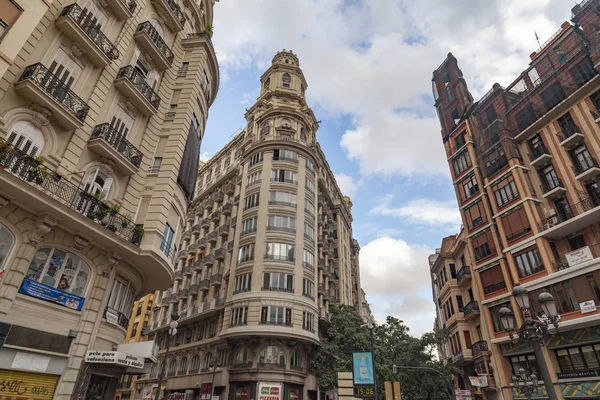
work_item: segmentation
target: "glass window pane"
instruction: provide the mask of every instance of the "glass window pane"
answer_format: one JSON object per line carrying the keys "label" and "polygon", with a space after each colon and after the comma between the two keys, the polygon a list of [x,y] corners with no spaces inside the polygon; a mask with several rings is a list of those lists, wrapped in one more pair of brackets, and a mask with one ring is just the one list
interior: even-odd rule
{"label": "glass window pane", "polygon": [[66,256],[66,252],[58,249],[54,249],[54,251],[50,259],[45,276],[43,278],[41,283],[52,287],[56,287],[58,283],[58,275],[64,262]]}
{"label": "glass window pane", "polygon": [[568,371],[573,370],[573,367],[568,354],[567,350],[558,350],[557,353],[557,357],[561,370]]}
{"label": "glass window pane", "polygon": [[588,369],[595,369],[600,368],[600,366],[596,357],[596,355],[592,346],[585,346],[581,348],[581,350],[583,355]]}
{"label": "glass window pane", "polygon": [[571,360],[573,364],[573,368],[576,370],[581,370],[586,368],[584,360],[578,348],[570,348],[572,349],[568,349],[569,354],[571,358]]}
{"label": "glass window pane", "polygon": [[39,249],[35,254],[30,265],[25,278],[35,281],[39,281],[41,275],[48,260],[51,249],[46,248],[44,249]]}

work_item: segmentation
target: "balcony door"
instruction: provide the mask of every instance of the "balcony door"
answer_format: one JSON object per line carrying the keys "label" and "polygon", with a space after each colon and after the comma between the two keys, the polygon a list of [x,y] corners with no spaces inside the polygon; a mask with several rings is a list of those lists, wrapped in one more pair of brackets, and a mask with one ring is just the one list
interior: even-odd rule
{"label": "balcony door", "polygon": [[33,157],[38,156],[42,150],[45,142],[43,135],[35,125],[28,121],[19,121],[13,125],[12,129],[7,141],[16,148]]}
{"label": "balcony door", "polygon": [[81,7],[82,11],[81,17],[80,15],[77,21],[81,24],[84,23],[84,29],[86,29],[87,33],[91,35],[97,34],[97,32],[107,25],[108,19],[107,15],[95,4],[93,0],[80,0],[76,3]]}
{"label": "balcony door", "polygon": [[48,69],[54,76],[53,80],[49,75],[44,81],[44,86],[52,90],[52,94],[56,97],[62,100],[66,97],[66,89],[69,89],[75,85],[82,72],[82,68],[65,52],[62,49],[58,49],[55,56]]}
{"label": "balcony door", "polygon": [[119,106],[117,106],[113,116],[110,123],[111,128],[111,136],[109,142],[115,146],[119,144],[122,139],[128,139],[131,130],[134,122],[134,119],[128,114]]}

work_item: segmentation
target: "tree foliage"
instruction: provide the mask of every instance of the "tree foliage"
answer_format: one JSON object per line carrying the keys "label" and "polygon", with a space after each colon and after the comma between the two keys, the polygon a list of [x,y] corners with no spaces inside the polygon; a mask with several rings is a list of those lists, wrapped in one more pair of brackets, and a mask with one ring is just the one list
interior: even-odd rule
{"label": "tree foliage", "polygon": [[[384,399],[384,382],[398,380],[401,386],[402,398],[414,400],[445,400],[450,397],[448,391],[451,375],[461,373],[457,369],[444,364],[436,359],[436,347],[447,340],[447,332],[426,333],[419,338],[410,335],[408,327],[400,319],[388,317],[385,324],[375,326],[374,331],[375,363],[379,400]],[[363,320],[353,308],[348,306],[342,306],[332,310],[331,325],[317,350],[311,358],[311,365],[319,386],[326,389],[334,389],[337,385],[337,373],[352,371],[352,351],[368,351],[372,348],[369,329],[363,325]],[[438,372],[415,369],[399,369],[395,377],[393,373],[393,365],[431,368]]]}

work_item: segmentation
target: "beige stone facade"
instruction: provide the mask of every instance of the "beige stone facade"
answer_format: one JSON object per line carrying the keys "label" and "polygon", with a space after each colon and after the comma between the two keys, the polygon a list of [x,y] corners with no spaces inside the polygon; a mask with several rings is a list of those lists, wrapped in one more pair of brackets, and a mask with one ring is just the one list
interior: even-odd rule
{"label": "beige stone facade", "polygon": [[8,1],[19,9],[0,41],[0,179],[0,334],[0,380],[21,380],[32,387],[43,380],[46,399],[111,399],[124,367],[84,362],[86,353],[91,350],[110,351],[125,339],[133,302],[139,295],[170,287],[173,281],[176,246],[183,230],[186,209],[193,196],[195,174],[189,172],[190,159],[195,173],[199,146],[210,107],[218,91],[219,79],[217,60],[209,37],[215,0],[184,1],[166,0],[82,0],[72,4],[64,1]]}
{"label": "beige stone facade", "polygon": [[261,77],[262,90],[258,100],[246,113],[247,127],[211,159],[200,168],[197,195],[186,217],[186,225],[173,287],[159,296],[162,310],[155,312],[150,332],[162,347],[159,363],[139,384],[136,393],[154,393],[166,345],[166,332],[171,314],[175,308],[181,315],[166,366],[166,396],[207,399],[213,394],[223,400],[257,399],[263,389],[283,399],[317,399],[316,378],[308,370],[309,354],[319,342],[320,328],[328,325],[331,307],[339,303],[362,309],[358,257],[359,246],[352,236],[351,199],[342,195],[316,139],[318,124],[304,97],[307,84],[296,56],[292,52],[282,51],[275,56],[271,66]]}

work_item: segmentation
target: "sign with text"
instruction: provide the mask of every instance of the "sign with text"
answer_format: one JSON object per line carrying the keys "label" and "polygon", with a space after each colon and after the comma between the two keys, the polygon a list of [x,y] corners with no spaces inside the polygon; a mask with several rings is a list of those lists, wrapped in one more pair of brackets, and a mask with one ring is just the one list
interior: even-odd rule
{"label": "sign with text", "polygon": [[580,308],[580,312],[583,314],[593,312],[597,310],[594,300],[590,300],[579,303]]}
{"label": "sign with text", "polygon": [[373,357],[371,352],[353,352],[353,382],[355,386],[366,385],[374,385],[374,374]]}
{"label": "sign with text", "polygon": [[91,350],[86,353],[85,362],[92,363],[109,364],[113,364],[127,367],[136,368],[140,369],[144,367],[144,360],[142,357],[138,357],[126,354],[116,351],[103,351]]}
{"label": "sign with text", "polygon": [[63,291],[25,278],[19,291],[19,292],[27,295],[48,301],[76,310],[81,311],[85,298],[71,294]]}
{"label": "sign with text", "polygon": [[589,247],[586,246],[565,254],[565,257],[569,266],[571,267],[593,259],[594,258]]}
{"label": "sign with text", "polygon": [[177,392],[173,393],[170,393],[168,396],[168,400],[184,400],[185,398],[185,393]]}
{"label": "sign with text", "polygon": [[259,382],[258,389],[258,400],[281,400],[282,391],[281,384],[275,383]]}

